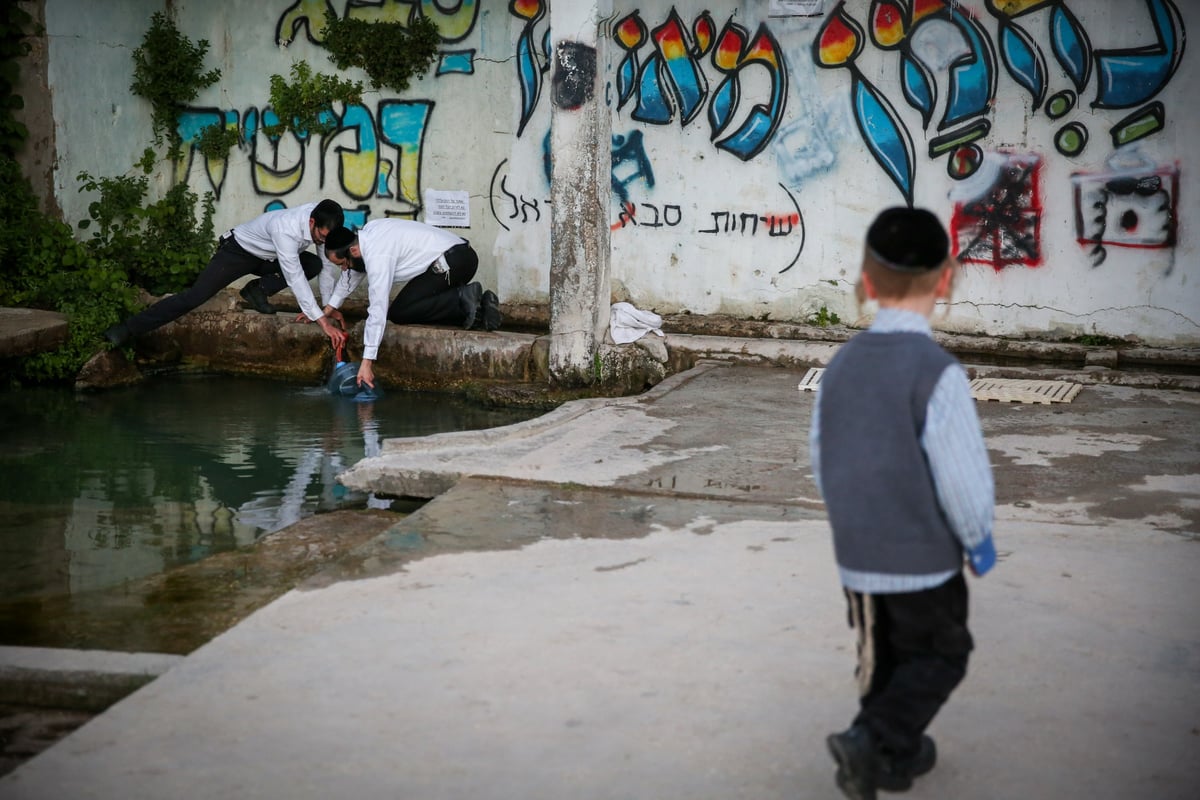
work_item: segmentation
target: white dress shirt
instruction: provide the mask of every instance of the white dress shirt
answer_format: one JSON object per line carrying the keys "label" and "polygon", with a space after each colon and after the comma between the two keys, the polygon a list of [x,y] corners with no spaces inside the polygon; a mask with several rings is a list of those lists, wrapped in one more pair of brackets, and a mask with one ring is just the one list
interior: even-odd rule
{"label": "white dress shirt", "polygon": [[[445,230],[420,222],[398,219],[381,219],[368,222],[356,233],[368,284],[368,317],[364,328],[363,359],[375,360],[384,334],[391,289],[395,283],[405,282],[425,272],[437,258],[451,248],[464,242],[462,238]],[[361,276],[351,276],[350,280],[338,280],[326,304],[337,308],[362,280]]]}
{"label": "white dress shirt", "polygon": [[[277,260],[288,286],[292,291],[302,311],[308,319],[315,321],[324,314],[317,304],[298,256],[314,244],[309,226],[310,217],[317,203],[313,202],[292,208],[267,212],[254,219],[233,227],[233,234],[238,244],[249,253],[265,260]],[[323,245],[317,245],[316,250],[325,267],[337,269],[327,260]]]}

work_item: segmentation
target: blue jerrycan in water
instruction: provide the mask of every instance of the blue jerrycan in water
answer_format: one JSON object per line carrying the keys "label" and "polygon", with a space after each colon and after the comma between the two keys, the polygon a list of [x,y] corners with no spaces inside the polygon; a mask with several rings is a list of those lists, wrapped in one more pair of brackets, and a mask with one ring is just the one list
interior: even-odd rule
{"label": "blue jerrycan in water", "polygon": [[340,347],[335,355],[335,363],[334,368],[327,382],[327,389],[331,394],[351,398],[357,401],[364,402],[377,399],[381,393],[378,387],[373,388],[366,385],[359,386],[357,380],[357,373],[360,366],[359,362],[343,362],[343,352]]}

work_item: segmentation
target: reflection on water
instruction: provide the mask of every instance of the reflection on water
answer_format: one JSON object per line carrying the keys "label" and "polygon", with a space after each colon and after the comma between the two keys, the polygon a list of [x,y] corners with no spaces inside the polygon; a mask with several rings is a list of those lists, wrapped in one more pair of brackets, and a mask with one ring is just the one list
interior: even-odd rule
{"label": "reflection on water", "polygon": [[369,404],[332,396],[324,388],[237,377],[184,375],[159,378],[137,387],[87,395],[47,388],[0,392],[0,600],[81,592],[108,587],[242,546],[318,511],[388,504],[372,496],[347,492],[334,477],[364,456],[377,454],[382,439],[494,427],[529,418],[533,411],[484,409],[445,395],[392,392]]}

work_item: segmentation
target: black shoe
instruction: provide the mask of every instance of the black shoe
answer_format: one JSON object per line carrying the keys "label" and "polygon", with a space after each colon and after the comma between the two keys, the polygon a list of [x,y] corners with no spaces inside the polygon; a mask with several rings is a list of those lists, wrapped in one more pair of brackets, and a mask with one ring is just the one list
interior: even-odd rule
{"label": "black shoe", "polygon": [[502,315],[498,305],[498,298],[496,294],[490,290],[486,290],[482,295],[483,322],[485,330],[490,331],[494,331],[500,327],[502,320]]}
{"label": "black shoe", "polygon": [[464,330],[470,330],[474,325],[481,303],[483,290],[481,284],[476,281],[458,288],[460,307],[464,317],[462,326]]}
{"label": "black shoe", "polygon": [[255,279],[246,284],[240,291],[240,295],[248,304],[252,308],[261,313],[268,314],[274,314],[277,310],[269,303],[267,295],[263,289],[259,280]]}
{"label": "black shoe", "polygon": [[110,344],[114,349],[121,346],[132,337],[130,332],[124,323],[118,323],[105,330],[102,335]]}
{"label": "black shoe", "polygon": [[896,758],[883,755],[879,758],[877,773],[877,788],[891,792],[903,792],[911,788],[914,779],[931,771],[936,763],[937,754],[934,740],[926,735],[922,735],[918,752],[906,758]]}
{"label": "black shoe", "polygon": [[875,800],[877,796],[876,791],[876,753],[872,735],[866,727],[856,723],[843,733],[833,734],[827,737],[827,746],[838,766],[836,777],[838,786],[845,796],[854,800]]}

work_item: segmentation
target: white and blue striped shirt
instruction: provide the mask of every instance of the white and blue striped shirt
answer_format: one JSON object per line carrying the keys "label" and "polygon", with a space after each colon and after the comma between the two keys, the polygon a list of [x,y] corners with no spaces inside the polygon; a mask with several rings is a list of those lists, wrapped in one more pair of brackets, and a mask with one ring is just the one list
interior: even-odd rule
{"label": "white and blue striped shirt", "polygon": [[[944,370],[929,399],[920,443],[929,465],[940,506],[950,527],[959,539],[979,574],[986,572],[994,563],[995,553],[991,536],[994,516],[994,483],[966,373],[961,364],[953,363]],[[955,574],[956,570],[936,574],[909,575],[855,571],[839,566],[842,584],[852,591],[875,594],[917,591],[941,585]],[[866,334],[906,332],[933,336],[928,319],[919,313],[897,309],[881,308]],[[810,438],[811,463],[818,490],[822,492],[820,472],[820,430],[818,404],[814,402]]]}

